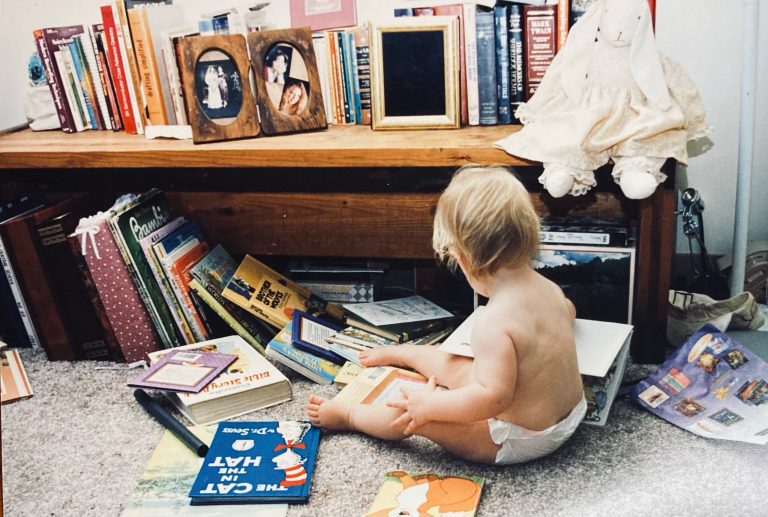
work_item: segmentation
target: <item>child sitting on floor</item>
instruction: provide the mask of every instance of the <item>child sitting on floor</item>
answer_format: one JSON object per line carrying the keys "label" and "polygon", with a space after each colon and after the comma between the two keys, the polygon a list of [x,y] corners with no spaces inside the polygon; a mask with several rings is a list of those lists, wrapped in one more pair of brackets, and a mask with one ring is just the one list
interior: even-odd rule
{"label": "child sitting on floor", "polygon": [[[538,249],[539,221],[526,190],[507,168],[466,166],[459,169],[439,200],[434,225],[433,246],[438,256],[454,269],[458,265],[475,291],[489,299],[472,330],[471,341],[474,359],[443,352],[436,348],[405,345],[378,347],[360,355],[363,366],[391,365],[413,369],[429,379],[426,390],[403,391],[402,398],[381,406],[343,403],[311,395],[308,402],[308,415],[313,424],[328,429],[357,431],[386,440],[400,440],[412,434],[423,436],[463,459],[483,463],[512,464],[539,458],[555,451],[573,434],[586,412],[582,381],[578,368],[573,333],[575,309],[559,287],[536,272],[530,264]],[[437,384],[449,389],[436,390]]]}

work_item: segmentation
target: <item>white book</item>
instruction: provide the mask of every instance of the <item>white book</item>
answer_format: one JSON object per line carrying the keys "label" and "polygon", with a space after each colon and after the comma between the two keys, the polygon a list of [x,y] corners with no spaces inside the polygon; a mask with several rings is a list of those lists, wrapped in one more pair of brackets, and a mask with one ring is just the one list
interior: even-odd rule
{"label": "white book", "polygon": [[75,81],[74,73],[70,55],[68,49],[62,49],[54,51],[54,57],[60,73],[62,85],[65,95],[75,126],[76,132],[84,131],[86,127],[82,111],[79,107],[78,98],[73,85],[73,81]]}
{"label": "white book", "polygon": [[161,95],[168,118],[168,125],[178,124],[175,107],[170,84],[169,75],[164,71],[165,61],[165,56],[162,50],[164,43],[163,32],[174,27],[178,27],[185,22],[183,5],[158,5],[146,9],[146,17],[152,42],[152,50],[161,89]]}
{"label": "white book", "polygon": [[467,90],[468,122],[469,125],[479,125],[480,110],[479,105],[479,89],[478,78],[477,55],[476,18],[477,8],[475,3],[463,3],[464,18],[465,58]]}
{"label": "white book", "polygon": [[[574,323],[574,337],[579,370],[583,378],[587,399],[591,403],[590,396],[595,399],[588,412],[584,422],[603,426],[607,419],[608,413],[620,386],[627,360],[633,326],[628,324],[581,319],[577,318]],[[474,357],[470,344],[471,331],[480,313],[484,310],[484,306],[480,306],[439,346],[440,350],[461,356]]]}
{"label": "white book", "polygon": [[199,34],[196,28],[189,26],[181,26],[172,29],[161,31],[160,51],[162,56],[162,62],[169,89],[169,93],[173,107],[173,111],[177,125],[187,125],[188,122],[183,93],[183,89],[177,63],[174,42],[175,38],[195,35]]}
{"label": "white book", "polygon": [[332,107],[330,95],[331,90],[330,88],[328,66],[328,43],[324,35],[313,36],[313,46],[317,64],[317,68],[320,82],[324,107],[328,124],[333,124],[335,119],[332,111]]}

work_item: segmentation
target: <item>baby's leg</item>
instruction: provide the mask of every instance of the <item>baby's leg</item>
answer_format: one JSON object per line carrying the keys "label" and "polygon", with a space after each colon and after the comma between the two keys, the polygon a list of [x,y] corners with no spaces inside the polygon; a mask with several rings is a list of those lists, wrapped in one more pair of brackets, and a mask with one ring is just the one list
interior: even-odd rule
{"label": "baby's leg", "polygon": [[491,464],[495,463],[496,455],[501,447],[492,441],[487,419],[468,423],[440,422],[431,422],[417,429],[415,434],[422,436],[439,445],[452,454],[466,460],[481,463]]}
{"label": "baby's leg", "polygon": [[386,440],[402,440],[405,436],[400,429],[393,428],[390,424],[404,412],[399,409],[391,408],[384,405],[354,404],[327,399],[316,395],[311,395],[308,400],[307,413],[313,425],[326,429],[335,430],[356,431],[364,433],[374,437]]}
{"label": "baby's leg", "polygon": [[402,345],[376,347],[359,355],[363,366],[375,366],[388,365],[409,368],[418,372],[426,377],[435,376],[438,385],[453,389],[466,385],[471,379],[471,367],[473,362],[471,358],[447,353],[430,346]]}

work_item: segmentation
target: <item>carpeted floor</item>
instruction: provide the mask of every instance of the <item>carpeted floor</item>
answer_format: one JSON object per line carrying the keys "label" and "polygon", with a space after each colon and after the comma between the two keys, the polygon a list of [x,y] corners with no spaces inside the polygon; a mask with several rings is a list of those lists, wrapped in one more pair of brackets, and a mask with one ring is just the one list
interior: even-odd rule
{"label": "carpeted floor", "polygon": [[[323,434],[309,505],[289,507],[288,516],[341,517],[361,515],[371,502],[387,469],[485,476],[486,480],[479,511],[479,516],[665,516],[672,515],[721,516],[768,515],[764,489],[768,447],[699,438],[660,419],[620,398],[614,405],[607,427],[582,426],[567,445],[550,457],[532,463],[508,467],[488,467],[455,460],[421,438],[393,444],[349,434]],[[135,372],[121,369],[97,370],[95,362],[49,363],[43,355],[27,350],[21,352],[35,393],[34,397],[2,407],[3,485],[7,517],[86,516],[110,517],[120,515],[163,429],[136,404],[126,382]],[[304,406],[311,391],[333,396],[335,387],[320,387],[293,375],[294,401],[244,416],[241,420],[304,419]],[[644,369],[634,366],[627,372],[631,381],[644,375]]]}

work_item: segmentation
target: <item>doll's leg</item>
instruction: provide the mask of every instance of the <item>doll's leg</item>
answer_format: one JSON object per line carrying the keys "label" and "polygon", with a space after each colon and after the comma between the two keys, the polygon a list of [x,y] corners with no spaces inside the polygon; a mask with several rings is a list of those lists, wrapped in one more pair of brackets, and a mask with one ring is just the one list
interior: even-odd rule
{"label": "doll's leg", "polygon": [[471,368],[473,360],[470,358],[444,352],[433,347],[412,345],[393,345],[376,347],[361,354],[361,363],[365,366],[398,366],[408,368],[418,372],[428,378],[435,375],[437,384],[452,389],[465,385],[471,379]]}
{"label": "doll's leg", "polygon": [[558,198],[569,194],[576,196],[586,194],[596,183],[594,176],[594,171],[585,169],[580,169],[557,163],[544,163],[544,172],[539,176],[539,181],[551,196]]}
{"label": "doll's leg", "polygon": [[614,157],[614,166],[612,175],[626,197],[633,199],[641,199],[650,196],[655,190],[658,184],[665,180],[667,176],[660,170],[666,160],[665,158],[643,156],[623,157]]}

